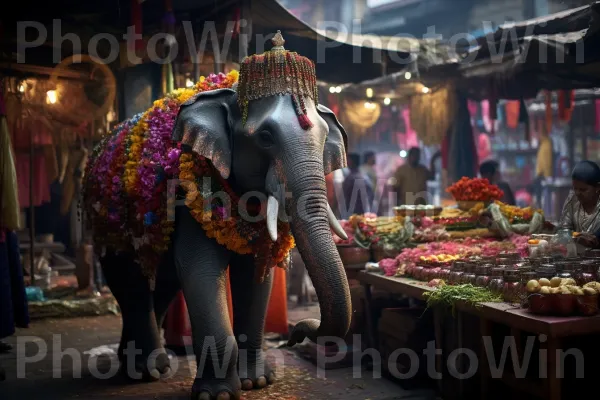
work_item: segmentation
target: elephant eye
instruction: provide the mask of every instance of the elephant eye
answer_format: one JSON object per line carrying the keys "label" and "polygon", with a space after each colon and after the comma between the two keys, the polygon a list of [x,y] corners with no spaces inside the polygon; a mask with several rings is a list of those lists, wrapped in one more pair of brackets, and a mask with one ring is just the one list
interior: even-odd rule
{"label": "elephant eye", "polygon": [[261,146],[265,148],[267,148],[272,147],[275,143],[273,136],[267,131],[261,131],[258,135],[258,140]]}

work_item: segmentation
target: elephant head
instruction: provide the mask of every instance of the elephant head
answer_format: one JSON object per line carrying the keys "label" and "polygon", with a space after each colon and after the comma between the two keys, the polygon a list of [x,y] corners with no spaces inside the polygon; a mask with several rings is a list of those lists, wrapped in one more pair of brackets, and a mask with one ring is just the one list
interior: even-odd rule
{"label": "elephant head", "polygon": [[304,114],[310,122],[308,126],[302,124],[298,116],[298,99],[292,94],[271,95],[249,100],[246,111],[240,106],[239,87],[202,93],[182,105],[174,131],[174,139],[192,148],[196,153],[209,159],[222,176],[230,181],[240,194],[250,191],[259,191],[268,197],[267,223],[272,239],[276,240],[278,216],[284,219],[289,217],[293,235],[318,295],[322,320],[306,320],[299,323],[291,334],[290,345],[300,342],[306,337],[316,342],[318,337],[344,337],[349,329],[351,314],[350,293],[344,268],[333,239],[330,227],[341,236],[345,235],[327,203],[325,175],[346,166],[346,133],[331,110],[307,97],[303,99]]}

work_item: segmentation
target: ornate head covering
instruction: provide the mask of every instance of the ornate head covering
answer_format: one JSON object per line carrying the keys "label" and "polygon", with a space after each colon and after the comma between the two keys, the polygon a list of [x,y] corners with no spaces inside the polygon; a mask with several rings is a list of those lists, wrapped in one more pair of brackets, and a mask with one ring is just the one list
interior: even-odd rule
{"label": "ornate head covering", "polygon": [[273,48],[265,53],[246,57],[241,63],[238,87],[238,102],[242,112],[244,124],[247,118],[249,101],[277,95],[291,94],[301,127],[305,130],[312,128],[312,123],[307,116],[304,98],[308,97],[316,103],[318,99],[315,66],[311,60],[296,53],[286,50],[283,46],[285,42],[279,30],[272,40]]}

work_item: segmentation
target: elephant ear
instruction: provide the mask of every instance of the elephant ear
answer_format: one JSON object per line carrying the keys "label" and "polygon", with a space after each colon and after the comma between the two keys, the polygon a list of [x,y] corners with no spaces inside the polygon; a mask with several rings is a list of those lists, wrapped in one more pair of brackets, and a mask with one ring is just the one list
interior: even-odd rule
{"label": "elephant ear", "polygon": [[324,169],[325,175],[339,169],[346,168],[347,164],[346,158],[347,140],[347,135],[345,130],[338,120],[333,111],[318,103],[317,110],[319,114],[327,123],[329,130],[325,144],[323,159],[324,159]]}
{"label": "elephant ear", "polygon": [[191,148],[193,152],[210,160],[213,165],[226,180],[229,176],[231,171],[231,152],[230,139],[231,133],[230,114],[235,103],[236,91],[229,89],[219,89],[214,91],[202,92],[191,98],[181,105],[172,136],[173,140]]}

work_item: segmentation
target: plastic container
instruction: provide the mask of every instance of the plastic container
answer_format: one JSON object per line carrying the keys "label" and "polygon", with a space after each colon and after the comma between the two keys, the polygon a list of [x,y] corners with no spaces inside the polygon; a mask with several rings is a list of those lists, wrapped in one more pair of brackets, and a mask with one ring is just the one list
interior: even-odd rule
{"label": "plastic container", "polygon": [[552,314],[553,308],[552,296],[556,296],[558,295],[553,295],[534,293],[528,296],[527,300],[528,304],[528,308],[530,312],[541,315],[547,315]]}
{"label": "plastic container", "polygon": [[598,314],[598,294],[589,296],[587,295],[581,296],[577,296],[577,309],[579,313],[585,316],[590,316]]}
{"label": "plastic container", "polygon": [[574,315],[577,311],[578,304],[577,297],[583,297],[570,294],[554,294],[550,295],[552,300],[552,308],[554,313],[561,316],[570,316]]}

